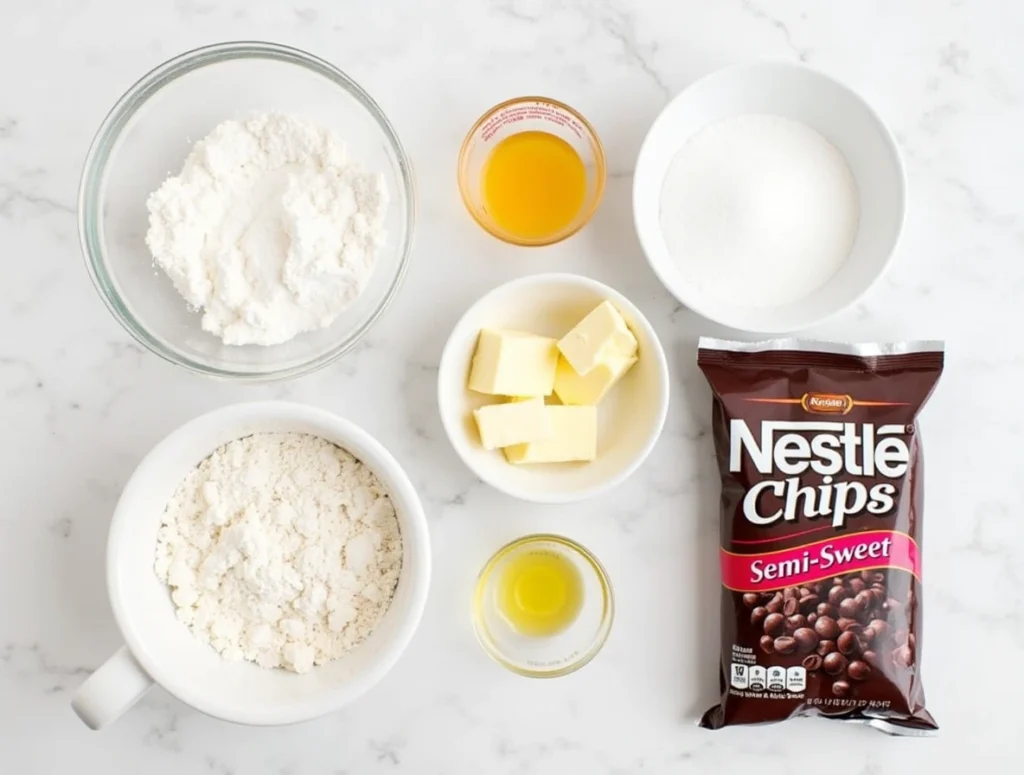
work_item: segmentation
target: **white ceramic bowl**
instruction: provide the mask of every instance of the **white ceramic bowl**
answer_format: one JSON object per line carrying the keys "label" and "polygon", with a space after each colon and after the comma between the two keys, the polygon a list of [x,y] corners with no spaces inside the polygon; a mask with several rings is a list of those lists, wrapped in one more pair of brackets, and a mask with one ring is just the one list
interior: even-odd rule
{"label": "white ceramic bowl", "polygon": [[[400,466],[381,444],[352,423],[323,410],[285,402],[237,404],[206,414],[184,425],[161,442],[143,460],[124,489],[112,519],[107,550],[107,576],[111,605],[127,645],[82,684],[72,703],[79,716],[92,728],[100,728],[124,711],[154,682],[199,711],[233,722],[261,725],[285,724],[310,719],[338,709],[365,692],[386,674],[408,645],[421,618],[429,588],[431,560],[426,519],[415,489]],[[372,469],[389,491],[398,515],[403,541],[403,566],[393,603],[373,633],[350,654],[300,675],[280,670],[267,670],[247,661],[227,662],[213,648],[200,642],[176,617],[167,586],[154,573],[155,545],[165,505],[187,473],[223,444],[256,432],[300,432],[319,436],[346,449]]]}
{"label": "white ceramic bowl", "polygon": [[[518,279],[492,290],[473,305],[458,322],[446,343],[439,367],[438,398],[442,422],[452,445],[468,467],[481,479],[501,491],[529,502],[554,503],[577,501],[600,494],[625,480],[646,458],[663,429],[669,400],[669,378],[666,357],[653,329],[641,312],[622,294],[595,280],[572,274],[541,274]],[[494,403],[496,398],[475,393],[466,388],[479,331],[486,327],[510,328],[560,338],[604,299],[615,304],[639,342],[639,361],[604,398],[599,408],[598,458],[588,463],[513,466],[506,461],[501,451],[482,448],[471,412],[483,404]]]}
{"label": "white ceramic bowl", "polygon": [[[655,273],[680,302],[708,319],[739,330],[763,333],[787,333],[810,326],[854,303],[886,270],[898,241],[904,219],[906,182],[899,151],[892,135],[872,108],[848,87],[814,70],[797,64],[766,62],[730,67],[700,79],[674,98],[656,119],[641,148],[634,176],[634,219],[640,242]],[[846,263],[824,286],[802,299],[776,307],[753,308],[712,299],[685,281],[677,269],[662,234],[659,215],[661,194],[665,176],[676,153],[695,133],[714,122],[741,114],[773,114],[805,123],[829,140],[844,156],[859,188],[860,226]]]}

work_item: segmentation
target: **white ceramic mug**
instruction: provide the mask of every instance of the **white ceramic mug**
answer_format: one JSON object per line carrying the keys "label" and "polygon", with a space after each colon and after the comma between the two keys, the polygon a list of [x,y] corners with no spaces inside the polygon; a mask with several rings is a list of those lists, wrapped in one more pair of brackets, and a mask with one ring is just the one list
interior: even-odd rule
{"label": "white ceramic mug", "polygon": [[[338,709],[365,692],[385,675],[408,645],[422,616],[430,580],[430,551],[426,517],[408,476],[383,446],[357,426],[326,411],[286,402],[240,403],[206,414],[184,425],[161,442],[141,462],[122,493],[112,518],[107,550],[107,577],[111,605],[126,644],[82,684],[72,700],[72,707],[87,725],[98,730],[121,715],[155,682],[187,704],[207,714],[238,723],[261,725],[286,724],[310,719]],[[299,675],[281,670],[267,670],[247,661],[227,662],[213,648],[200,642],[176,617],[167,586],[154,574],[155,547],[165,505],[188,472],[224,443],[258,432],[296,432],[317,435],[349,451],[375,472],[389,492],[398,515],[403,543],[403,565],[395,597],[386,615],[366,641],[344,657]]]}

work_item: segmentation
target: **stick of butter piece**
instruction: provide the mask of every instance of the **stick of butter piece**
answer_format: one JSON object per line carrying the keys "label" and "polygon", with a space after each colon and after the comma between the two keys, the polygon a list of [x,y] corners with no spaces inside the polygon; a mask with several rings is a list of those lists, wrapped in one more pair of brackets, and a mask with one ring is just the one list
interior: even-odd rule
{"label": "stick of butter piece", "polygon": [[580,376],[585,376],[599,363],[614,358],[628,358],[637,351],[637,341],[620,314],[610,302],[604,301],[593,310],[559,341],[557,346],[565,358]]}
{"label": "stick of butter piece", "polygon": [[597,408],[593,406],[564,406],[550,405],[544,407],[544,411],[549,415],[553,433],[549,439],[506,447],[504,451],[509,462],[516,464],[588,461],[594,460],[597,455]]}
{"label": "stick of butter piece", "polygon": [[550,415],[546,412],[543,398],[538,397],[499,404],[487,405],[474,410],[473,414],[480,434],[482,446],[488,450],[552,438],[553,430]]}
{"label": "stick of butter piece", "polygon": [[480,333],[472,363],[468,386],[473,391],[492,395],[536,397],[550,395],[553,391],[555,372],[558,359],[556,340],[522,332],[497,329],[483,329]]}
{"label": "stick of butter piece", "polygon": [[636,355],[626,357],[611,357],[599,363],[584,376],[580,376],[565,358],[560,358],[556,371],[554,391],[562,403],[568,405],[597,405],[612,387],[637,361]]}

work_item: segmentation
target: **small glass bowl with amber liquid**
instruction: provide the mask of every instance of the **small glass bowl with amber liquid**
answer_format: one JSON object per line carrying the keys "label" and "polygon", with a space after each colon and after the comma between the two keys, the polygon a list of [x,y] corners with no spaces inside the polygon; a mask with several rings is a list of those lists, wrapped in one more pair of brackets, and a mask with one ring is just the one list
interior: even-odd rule
{"label": "small glass bowl with amber liquid", "polygon": [[594,658],[606,641],[614,618],[614,604],[612,588],[603,566],[587,549],[565,537],[547,534],[536,534],[517,539],[494,554],[480,573],[474,597],[473,616],[476,635],[484,650],[496,661],[515,673],[530,677],[558,677],[578,670]]}
{"label": "small glass bowl with amber liquid", "polygon": [[602,145],[594,129],[584,117],[568,105],[546,97],[523,97],[500,103],[484,114],[469,131],[461,148],[458,164],[458,183],[463,200],[472,217],[489,233],[508,243],[523,246],[540,246],[554,244],[576,233],[591,219],[601,200],[606,180],[606,163]]}

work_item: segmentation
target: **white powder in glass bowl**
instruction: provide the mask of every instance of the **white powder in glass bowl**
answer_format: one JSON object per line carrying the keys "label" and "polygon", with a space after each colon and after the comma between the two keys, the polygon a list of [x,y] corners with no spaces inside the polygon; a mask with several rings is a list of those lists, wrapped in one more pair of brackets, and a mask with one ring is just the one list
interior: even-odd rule
{"label": "white powder in glass bowl", "polygon": [[362,294],[374,269],[376,249],[384,243],[388,194],[383,175],[367,173],[349,160],[343,140],[334,132],[288,115],[260,112],[243,121],[225,121],[195,145],[179,175],[168,178],[148,199],[149,225],[146,240],[156,262],[190,306],[203,310],[202,328],[232,345],[272,345],[285,342],[303,332],[326,327]]}

